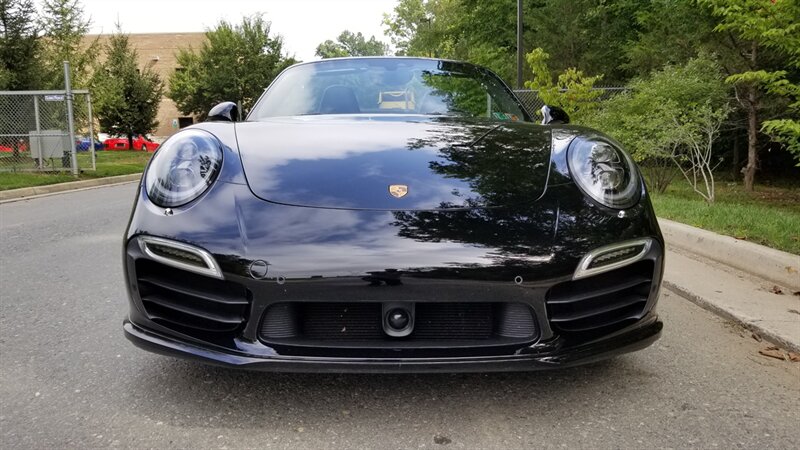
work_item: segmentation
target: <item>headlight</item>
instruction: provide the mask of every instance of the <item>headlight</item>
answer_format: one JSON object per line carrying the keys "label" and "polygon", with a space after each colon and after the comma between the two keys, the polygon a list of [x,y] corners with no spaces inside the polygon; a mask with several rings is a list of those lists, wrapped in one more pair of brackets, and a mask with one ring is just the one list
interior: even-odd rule
{"label": "headlight", "polygon": [[221,144],[216,137],[205,131],[192,129],[181,132],[170,139],[157,150],[147,171],[145,179],[145,184],[147,195],[153,203],[162,207],[176,207],[189,203],[203,193],[215,180],[220,170],[222,162],[222,153]]}
{"label": "headlight", "polygon": [[640,179],[637,169],[630,156],[613,144],[600,138],[579,138],[574,139],[568,150],[568,159],[570,171],[573,179],[583,192],[599,203],[610,208],[623,209],[633,206],[639,201],[640,191]]}

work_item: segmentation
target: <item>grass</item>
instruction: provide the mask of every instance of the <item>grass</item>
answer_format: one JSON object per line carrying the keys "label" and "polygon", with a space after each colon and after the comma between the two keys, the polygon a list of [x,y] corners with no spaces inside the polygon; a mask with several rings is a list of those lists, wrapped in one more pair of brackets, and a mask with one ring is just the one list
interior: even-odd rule
{"label": "grass", "polygon": [[713,205],[709,205],[693,191],[684,180],[676,179],[664,194],[653,194],[652,198],[655,210],[658,216],[737,238],[750,241],[795,254],[800,254],[800,186],[791,183],[783,186],[756,186],[756,192],[746,192],[741,184],[722,181],[717,184],[716,201]]}
{"label": "grass", "polygon": [[[96,171],[91,171],[91,155],[84,153],[77,154],[78,166],[83,172],[76,178],[69,172],[52,172],[48,173],[26,172],[0,172],[0,190],[14,189],[19,188],[45,185],[78,180],[123,175],[142,172],[153,153],[137,151],[97,151],[96,156]],[[0,157],[0,169],[9,167],[2,160],[11,156]],[[18,165],[28,167],[34,166],[34,159],[27,162]],[[60,164],[60,160],[55,160],[54,164]]]}

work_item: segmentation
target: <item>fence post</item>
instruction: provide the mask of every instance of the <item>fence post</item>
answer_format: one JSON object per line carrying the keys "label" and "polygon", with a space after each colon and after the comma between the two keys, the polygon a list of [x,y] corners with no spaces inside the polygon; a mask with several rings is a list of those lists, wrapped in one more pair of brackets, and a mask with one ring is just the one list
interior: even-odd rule
{"label": "fence post", "polygon": [[89,144],[91,153],[92,165],[92,170],[96,170],[96,151],[94,143],[94,139],[93,120],[91,100],[91,95],[87,93],[86,95],[87,101],[87,108],[89,136]]}
{"label": "fence post", "polygon": [[[33,99],[34,105],[35,127],[36,133],[37,131],[37,136],[41,136],[41,124],[39,106],[39,96],[34,94]],[[38,167],[40,171],[44,169],[43,162],[43,153],[40,149],[38,156]],[[29,147],[33,144],[29,141]],[[29,148],[29,152],[31,149]]]}
{"label": "fence post", "polygon": [[517,0],[517,69],[517,89],[523,89],[523,66],[524,62],[523,33],[523,0]]}
{"label": "fence post", "polygon": [[78,175],[77,157],[75,145],[74,125],[73,108],[73,96],[70,77],[70,65],[68,61],[64,61],[64,68],[65,86],[68,118],[69,136],[69,142],[72,166],[72,174],[76,176]]}

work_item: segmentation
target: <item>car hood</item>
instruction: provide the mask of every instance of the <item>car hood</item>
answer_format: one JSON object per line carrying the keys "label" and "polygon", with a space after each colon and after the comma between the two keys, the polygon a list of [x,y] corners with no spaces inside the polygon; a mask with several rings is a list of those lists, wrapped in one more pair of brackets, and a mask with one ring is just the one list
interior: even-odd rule
{"label": "car hood", "polygon": [[534,201],[540,197],[546,188],[551,150],[549,128],[527,123],[497,122],[448,118],[413,118],[397,116],[307,116],[236,124],[237,139],[245,175],[252,192],[263,200],[297,206],[352,209],[419,210],[492,207]]}

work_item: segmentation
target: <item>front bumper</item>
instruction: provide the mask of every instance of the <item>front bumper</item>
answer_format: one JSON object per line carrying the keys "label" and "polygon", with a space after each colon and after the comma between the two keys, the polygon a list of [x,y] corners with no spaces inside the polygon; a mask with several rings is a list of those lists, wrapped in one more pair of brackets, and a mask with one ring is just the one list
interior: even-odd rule
{"label": "front bumper", "polygon": [[300,357],[275,356],[271,357],[259,357],[207,347],[200,347],[139,327],[127,320],[123,324],[125,336],[136,346],[155,353],[197,361],[225,367],[264,371],[288,372],[343,373],[408,373],[525,371],[557,369],[595,362],[648,347],[660,337],[663,325],[654,313],[634,325],[613,335],[574,347],[554,350],[545,345],[541,352],[503,356],[455,358],[423,358],[391,359]]}
{"label": "front bumper", "polygon": [[[276,371],[355,372],[436,372],[534,370],[582,364],[645,348],[658,338],[662,326],[654,313],[663,269],[663,243],[652,210],[643,204],[622,218],[587,204],[578,191],[514,208],[480,211],[399,213],[388,211],[338,211],[276,205],[255,199],[245,186],[218,182],[203,200],[203,208],[189,206],[168,216],[143,199],[138,202],[129,226],[124,253],[130,308],[124,334],[139,347],[155,352],[231,367]],[[354,343],[325,338],[314,340],[301,325],[294,336],[282,340],[269,333],[264,321],[273,306],[282,304],[391,303],[522,304],[530,308],[535,324],[534,331],[510,344],[495,320],[488,340],[454,343],[447,339],[391,343]],[[162,237],[196,246],[212,254],[224,276],[221,280],[189,274],[159,264],[136,243],[139,236]],[[655,242],[641,262],[604,274],[572,282],[572,277],[581,257],[605,244],[646,237]],[[250,268],[258,260],[269,266],[266,277],[256,277]],[[235,220],[214,211],[226,211],[235,204]]]}

